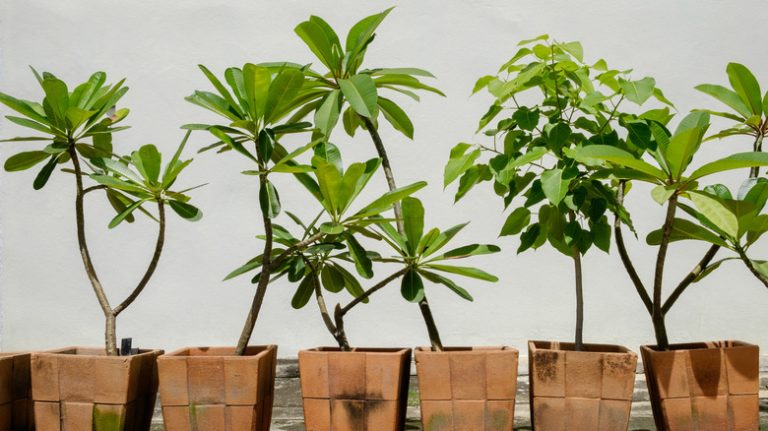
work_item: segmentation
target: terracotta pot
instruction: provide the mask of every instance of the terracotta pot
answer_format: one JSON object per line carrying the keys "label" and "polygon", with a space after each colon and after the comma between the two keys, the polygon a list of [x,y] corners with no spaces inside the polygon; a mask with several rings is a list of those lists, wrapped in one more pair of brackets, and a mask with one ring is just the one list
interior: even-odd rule
{"label": "terracotta pot", "polygon": [[672,344],[668,351],[661,351],[655,346],[642,346],[641,351],[656,424],[659,431],[697,430],[702,431],[743,431],[759,429],[759,346],[737,341],[720,341],[679,344]]}
{"label": "terracotta pot", "polygon": [[518,350],[502,345],[501,347],[449,347],[441,352],[434,352],[429,348],[416,348],[415,355],[420,394],[423,431],[483,430],[488,431],[513,431],[516,388],[517,384]]}
{"label": "terracotta pot", "polygon": [[248,347],[244,356],[234,356],[235,347],[194,347],[178,350],[158,358],[160,392],[165,430],[170,431],[269,431],[272,411],[277,354],[277,345]]}
{"label": "terracotta pot", "polygon": [[34,419],[31,398],[30,365],[30,353],[0,353],[0,430],[21,431],[30,431],[34,429]]}
{"label": "terracotta pot", "polygon": [[411,349],[354,349],[348,352],[342,352],[337,348],[323,347],[299,352],[299,367],[306,431],[402,431],[405,424],[411,357]]}
{"label": "terracotta pot", "polygon": [[31,354],[32,395],[37,431],[149,431],[157,392],[157,375],[156,358],[163,350],[141,350],[139,354],[128,356],[106,356],[104,349],[73,347],[49,352]]}
{"label": "terracotta pot", "polygon": [[583,351],[575,351],[573,343],[547,341],[528,341],[531,419],[534,430],[553,431],[582,431],[586,430],[607,431],[627,430],[629,422],[637,362],[637,355],[625,347],[613,345],[585,344]]}

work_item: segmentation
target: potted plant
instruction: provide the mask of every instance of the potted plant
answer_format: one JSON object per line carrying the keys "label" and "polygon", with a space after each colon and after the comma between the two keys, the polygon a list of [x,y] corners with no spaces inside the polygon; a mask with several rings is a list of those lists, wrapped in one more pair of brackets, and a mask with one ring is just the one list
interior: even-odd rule
{"label": "potted plant", "polygon": [[[459,248],[438,257],[428,257],[445,245],[444,241],[453,237],[464,225],[456,226],[441,233],[438,229],[423,233],[423,210],[418,200],[409,198],[394,204],[395,225],[384,222],[375,225],[381,236],[392,247],[398,260],[403,264],[401,291],[406,300],[418,302],[432,346],[416,350],[424,426],[433,429],[449,428],[463,421],[469,426],[482,427],[486,416],[511,429],[513,419],[517,366],[517,350],[504,346],[496,348],[444,347],[423,287],[423,279],[447,286],[466,299],[471,299],[468,293],[453,281],[439,274],[440,271],[492,281],[497,278],[474,268],[443,266],[436,260],[468,257],[498,251],[496,246],[475,244]],[[367,131],[381,161],[389,189],[396,190],[396,183],[391,164],[379,131],[382,117],[407,138],[413,139],[413,125],[406,113],[393,101],[381,95],[384,90],[397,91],[418,100],[415,90],[424,90],[443,95],[440,91],[422,82],[419,77],[433,78],[429,72],[415,68],[363,68],[364,57],[378,27],[392,9],[365,18],[350,28],[343,48],[336,32],[321,18],[313,16],[296,27],[296,32],[327,69],[325,74],[315,77],[322,91],[293,117],[301,118],[313,111],[318,134],[328,139],[341,117],[346,133],[353,137],[358,127]],[[335,308],[335,320],[325,318],[326,324],[331,332],[343,335],[343,315],[359,302],[359,298],[346,306]],[[305,403],[305,416],[309,416],[308,400],[318,394],[310,389],[311,383],[303,384]],[[311,357],[320,357],[320,351],[301,352],[300,360],[308,364]],[[301,370],[325,376],[323,368],[311,368],[307,364]],[[347,356],[333,351],[327,359],[316,359],[321,363]],[[456,372],[446,386],[449,369],[463,370],[464,374]],[[341,349],[345,350],[346,339],[337,337]],[[326,401],[322,401],[319,411],[328,412]],[[318,298],[322,310],[326,307],[320,291]],[[382,287],[381,282],[369,291]]]}
{"label": "potted plant", "polygon": [[[724,171],[768,165],[768,155],[757,151],[738,153],[689,169],[709,127],[709,113],[697,110],[680,121],[674,133],[667,130],[666,122],[645,118],[644,122],[651,134],[645,134],[643,147],[632,148],[601,144],[585,145],[572,151],[574,158],[597,169],[617,182],[620,203],[631,180],[654,184],[651,194],[655,201],[665,206],[666,214],[661,228],[650,233],[646,239],[649,245],[658,246],[652,289],[649,293],[627,252],[621,230],[622,220],[617,217],[614,226],[614,236],[622,262],[651,318],[656,336],[656,345],[641,346],[641,351],[657,428],[664,430],[689,429],[693,427],[713,427],[730,430],[758,428],[758,346],[736,341],[706,342],[670,344],[664,320],[677,300],[691,284],[720,266],[712,261],[721,247],[732,248],[742,239],[741,229],[750,230],[728,215],[731,209],[741,204],[729,199],[718,185],[701,188],[699,184],[710,175]],[[665,299],[663,278],[668,249],[671,242],[685,239],[701,239],[711,244],[702,258]],[[747,219],[755,208],[761,208],[765,201],[759,197],[761,186],[752,194],[747,192],[739,212]],[[691,215],[692,219],[679,217],[678,208]]]}
{"label": "potted plant", "polygon": [[[452,148],[445,172],[445,187],[459,179],[455,200],[459,202],[477,183],[491,182],[495,193],[502,199],[504,208],[513,207],[501,228],[500,236],[517,235],[521,238],[518,253],[537,249],[547,244],[571,260],[575,277],[576,315],[575,336],[573,342],[529,341],[530,403],[532,425],[538,429],[563,429],[567,426],[582,429],[626,429],[629,421],[636,369],[637,355],[624,346],[583,343],[584,302],[582,256],[595,247],[608,253],[611,240],[611,227],[606,211],[619,214],[625,222],[632,223],[618,203],[615,190],[603,183],[597,173],[575,160],[569,151],[589,143],[611,142],[625,146],[640,145],[632,134],[640,117],[667,117],[667,108],[647,112],[639,116],[618,112],[619,105],[626,99],[640,106],[652,95],[665,104],[669,103],[650,77],[631,82],[627,72],[610,69],[602,59],[591,65],[584,62],[582,45],[578,42],[557,42],[545,35],[520,42],[518,52],[494,74],[480,78],[472,93],[486,89],[495,99],[477,129],[493,139],[491,144],[459,144]],[[626,139],[618,136],[619,128],[630,131]],[[646,88],[642,95],[637,88]]]}
{"label": "potted plant", "polygon": [[33,405],[31,400],[30,363],[30,353],[0,353],[0,429],[12,431],[29,431],[34,430],[34,420]]}
{"label": "potted plant", "polygon": [[[200,210],[189,204],[185,191],[175,192],[171,189],[180,173],[192,160],[180,160],[186,137],[163,170],[161,155],[154,145],[146,145],[127,156],[119,157],[113,152],[112,134],[126,128],[117,124],[128,115],[128,109],[115,110],[114,106],[128,89],[122,82],[105,86],[106,75],[99,71],[70,92],[66,84],[51,73],[34,73],[46,96],[41,103],[18,99],[0,92],[0,102],[23,116],[6,116],[9,121],[38,132],[37,136],[13,138],[6,141],[47,143],[43,149],[19,152],[5,160],[6,171],[21,171],[45,162],[32,184],[36,190],[43,188],[57,166],[71,162],[71,168],[63,169],[74,176],[76,188],[75,203],[78,243],[85,270],[105,317],[105,348],[72,347],[44,353],[33,353],[31,357],[32,396],[35,412],[35,422],[38,429],[57,429],[61,426],[76,430],[98,430],[149,429],[157,388],[155,359],[163,350],[133,349],[125,342],[121,353],[117,346],[116,317],[133,303],[147,285],[156,268],[163,248],[166,222],[165,210],[166,204],[185,219],[196,220],[201,216]],[[145,213],[158,222],[158,235],[151,261],[139,282],[129,296],[116,306],[111,304],[94,268],[85,234],[84,198],[87,194],[103,191],[118,214],[109,223],[110,229],[125,221],[132,222],[136,211]],[[157,216],[144,209],[143,204],[157,205]],[[85,187],[85,179],[92,180],[97,184]]]}

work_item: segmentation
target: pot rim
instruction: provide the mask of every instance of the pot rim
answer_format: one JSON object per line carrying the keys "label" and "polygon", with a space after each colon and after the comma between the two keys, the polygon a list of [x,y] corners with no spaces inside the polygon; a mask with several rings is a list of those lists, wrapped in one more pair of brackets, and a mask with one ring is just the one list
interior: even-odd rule
{"label": "pot rim", "polygon": [[[246,349],[246,354],[249,349],[262,349],[258,353],[250,355],[235,355],[234,352],[237,346],[186,346],[167,353],[165,353],[158,357],[158,360],[165,360],[173,358],[193,358],[197,357],[204,358],[220,358],[243,359],[250,359],[259,358],[267,355],[271,352],[277,350],[278,345],[274,344],[270,344],[266,345],[249,345]],[[230,354],[193,355],[185,354],[187,352],[192,349],[231,349],[232,353]]]}
{"label": "pot rim", "polygon": [[503,352],[519,353],[519,349],[506,345],[500,345],[496,346],[444,346],[442,352],[436,351],[432,351],[431,347],[423,346],[414,348],[414,352],[421,354],[464,354],[475,353],[498,352],[505,351]]}
{"label": "pot rim", "polygon": [[399,354],[412,352],[412,349],[408,347],[357,347],[353,348],[349,351],[341,351],[340,347],[326,346],[320,346],[318,347],[300,350],[299,353],[307,352],[316,353],[386,353]]}
{"label": "pot rim", "polygon": [[721,340],[699,341],[676,343],[669,344],[670,350],[660,350],[657,344],[640,345],[640,350],[650,353],[665,353],[675,351],[711,350],[715,350],[747,348],[752,348],[757,347],[759,350],[759,345],[735,339],[725,339]]}
{"label": "pot rim", "polygon": [[549,340],[528,340],[528,349],[529,353],[533,353],[537,351],[559,351],[568,352],[572,354],[589,353],[597,353],[621,355],[632,355],[637,356],[637,353],[625,346],[616,344],[592,343],[584,343],[584,346],[590,350],[578,351],[574,350],[574,342],[568,342]]}
{"label": "pot rim", "polygon": [[[158,356],[164,353],[164,349],[139,349],[139,354],[124,356],[110,356],[106,355],[105,349],[101,347],[73,346],[37,352],[30,352],[30,356],[62,356],[84,358],[104,358],[110,360],[123,360],[129,358],[136,358],[151,355]],[[82,350],[85,353],[77,353]],[[93,353],[95,352],[102,352],[100,353]]]}

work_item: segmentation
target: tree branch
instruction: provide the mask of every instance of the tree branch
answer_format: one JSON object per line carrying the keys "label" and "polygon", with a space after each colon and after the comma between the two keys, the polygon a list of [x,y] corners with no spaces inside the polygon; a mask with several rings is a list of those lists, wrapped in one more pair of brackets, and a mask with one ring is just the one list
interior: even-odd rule
{"label": "tree branch", "polygon": [[[615,215],[614,222],[614,236],[622,263],[645,307],[649,315],[653,313],[653,305],[650,297],[629,256],[625,245],[621,228],[621,222],[617,214]],[[617,195],[617,200],[619,205],[623,205],[624,195],[624,182],[622,182],[619,187]]]}
{"label": "tree branch", "polygon": [[742,247],[738,247],[736,250],[740,258],[745,264],[752,274],[762,283],[768,288],[768,278],[758,271],[755,267],[751,259],[747,256],[745,251]]}
{"label": "tree branch", "polygon": [[669,311],[680,296],[693,282],[708,266],[720,248],[718,245],[712,245],[707,251],[704,256],[700,261],[682,280],[664,303],[662,309],[662,313],[665,314]]}

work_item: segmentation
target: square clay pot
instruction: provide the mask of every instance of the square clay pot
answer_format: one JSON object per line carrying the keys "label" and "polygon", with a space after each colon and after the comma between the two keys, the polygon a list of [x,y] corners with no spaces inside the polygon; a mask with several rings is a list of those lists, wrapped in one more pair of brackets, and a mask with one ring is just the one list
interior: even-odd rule
{"label": "square clay pot", "polygon": [[30,353],[0,353],[0,430],[19,431],[34,431],[34,418],[31,398]]}

